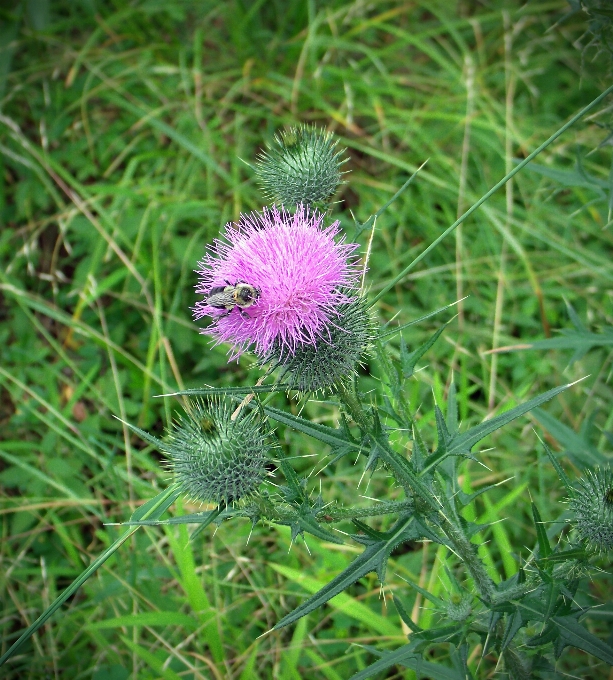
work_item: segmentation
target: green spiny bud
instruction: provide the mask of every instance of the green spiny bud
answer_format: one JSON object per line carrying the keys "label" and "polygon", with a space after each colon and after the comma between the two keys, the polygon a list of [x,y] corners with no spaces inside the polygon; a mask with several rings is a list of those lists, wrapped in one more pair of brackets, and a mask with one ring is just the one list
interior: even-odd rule
{"label": "green spiny bud", "polygon": [[613,473],[611,469],[597,468],[593,471],[588,470],[579,482],[569,502],[571,508],[575,513],[575,518],[572,522],[578,533],[581,540],[596,552],[603,552],[613,549]]}
{"label": "green spiny bud", "polygon": [[224,505],[255,494],[267,474],[266,464],[270,461],[269,452],[271,448],[271,432],[254,410],[246,413],[244,409],[240,411],[236,418],[232,419],[233,405],[226,400],[212,399],[208,403],[201,400],[192,403],[189,411],[175,420],[164,442],[164,451],[170,458],[169,464],[184,493],[194,501]]}
{"label": "green spiny bud", "polygon": [[472,597],[467,593],[461,594],[457,593],[453,593],[446,605],[446,615],[448,619],[459,622],[464,621],[472,613]]}
{"label": "green spiny bud", "polygon": [[289,207],[301,204],[325,209],[328,201],[336,191],[342,176],[340,166],[348,159],[341,159],[344,150],[335,151],[338,142],[331,133],[308,125],[302,125],[298,127],[293,127],[274,136],[274,144],[269,146],[268,152],[263,152],[258,156],[255,170],[264,192],[269,200]]}
{"label": "green spiny bud", "polygon": [[336,306],[337,315],[331,315],[330,322],[314,344],[299,344],[293,352],[276,342],[269,353],[260,360],[260,365],[271,364],[272,370],[279,369],[279,381],[303,393],[325,391],[354,373],[360,360],[372,344],[375,336],[374,324],[366,306],[364,298],[358,297],[347,303]]}

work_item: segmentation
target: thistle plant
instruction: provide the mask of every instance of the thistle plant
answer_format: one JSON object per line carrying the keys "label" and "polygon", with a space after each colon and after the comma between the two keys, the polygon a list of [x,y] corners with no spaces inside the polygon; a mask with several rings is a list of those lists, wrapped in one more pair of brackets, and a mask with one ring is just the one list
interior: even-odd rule
{"label": "thistle plant", "polygon": [[[289,526],[294,538],[306,534],[337,543],[349,542],[362,551],[345,570],[277,622],[273,631],[295,623],[373,571],[383,584],[390,554],[405,543],[428,540],[446,549],[452,593],[445,601],[415,583],[408,586],[432,603],[441,620],[424,629],[410,617],[402,597],[395,598],[398,615],[411,631],[405,644],[392,652],[373,650],[380,659],[352,677],[361,680],[400,664],[426,677],[462,680],[475,677],[473,657],[493,656],[509,678],[549,677],[566,646],[583,648],[602,664],[613,664],[613,651],[579,621],[588,611],[577,598],[581,575],[591,574],[593,554],[612,549],[613,482],[609,468],[586,472],[578,485],[571,484],[555,456],[545,447],[562,482],[569,491],[574,527],[582,545],[564,538],[552,544],[537,506],[532,506],[536,540],[511,575],[493,574],[471,539],[484,528],[466,519],[465,509],[484,491],[465,493],[459,481],[461,466],[479,457],[473,450],[482,439],[569,388],[563,384],[471,428],[460,428],[455,383],[450,385],[446,402],[435,405],[436,432],[423,431],[406,385],[420,359],[441,335],[442,328],[426,343],[409,351],[403,334],[407,327],[380,327],[373,308],[383,291],[391,289],[432,248],[559,135],[612,91],[612,86],[517,166],[379,293],[369,299],[358,285],[367,263],[357,261],[359,246],[346,240],[340,225],[315,205],[330,198],[340,179],[340,155],[329,133],[301,127],[276,139],[279,148],[260,159],[257,173],[271,195],[287,207],[272,205],[228,225],[198,264],[194,315],[213,342],[229,344],[229,362],[251,351],[263,374],[257,384],[243,387],[209,387],[176,393],[186,399],[186,415],[179,416],[161,440],[129,424],[129,428],[166,455],[176,481],[132,516],[122,542],[141,525],[172,523],[160,517],[181,494],[214,507],[179,520],[205,526],[241,517]],[[275,442],[267,418],[304,434],[331,449],[332,463],[350,455],[369,474],[383,468],[403,495],[399,500],[383,497],[368,507],[341,507],[326,502],[324,492],[308,493],[308,479],[301,479]],[[295,390],[307,397],[324,390],[340,410],[336,428],[270,405],[270,395]],[[357,368],[365,356],[378,364],[382,378],[379,395],[363,395]],[[12,652],[57,609],[103,560],[87,570],[12,647]],[[430,649],[445,644],[448,662],[432,663]],[[352,533],[332,533],[328,527],[339,522],[351,522]],[[277,485],[266,489],[267,471],[273,466]],[[398,446],[396,432],[406,433],[410,446]],[[355,229],[358,235],[374,223],[374,217]],[[365,520],[383,517],[376,528]],[[407,190],[417,173],[400,190]],[[398,351],[389,351],[397,338]]]}

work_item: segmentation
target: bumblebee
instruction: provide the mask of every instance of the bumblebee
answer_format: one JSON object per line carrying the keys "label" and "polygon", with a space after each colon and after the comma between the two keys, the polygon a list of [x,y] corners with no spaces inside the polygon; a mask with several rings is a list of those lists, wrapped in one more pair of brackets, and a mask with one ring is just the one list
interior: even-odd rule
{"label": "bumblebee", "polygon": [[230,282],[226,281],[226,286],[218,286],[211,288],[205,301],[207,305],[219,309],[226,309],[228,315],[237,306],[241,315],[245,318],[250,318],[243,310],[253,305],[260,298],[260,290],[252,285],[242,282],[236,282],[233,286]]}

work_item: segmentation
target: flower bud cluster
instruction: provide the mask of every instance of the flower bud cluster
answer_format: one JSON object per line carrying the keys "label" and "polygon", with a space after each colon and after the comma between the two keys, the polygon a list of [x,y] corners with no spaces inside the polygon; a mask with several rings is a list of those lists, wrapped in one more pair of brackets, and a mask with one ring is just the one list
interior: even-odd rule
{"label": "flower bud cluster", "polygon": [[[330,389],[349,377],[374,339],[374,325],[357,288],[360,272],[356,256],[357,244],[344,242],[338,220],[326,225],[326,214],[320,210],[335,192],[341,180],[341,156],[330,134],[301,126],[275,137],[276,146],[258,158],[257,173],[269,197],[280,204],[241,217],[238,223],[228,224],[220,239],[215,240],[198,267],[199,282],[195,291],[203,296],[193,309],[195,319],[210,316],[214,322],[201,331],[230,346],[230,361],[250,349],[256,354],[260,365],[278,369],[280,382],[304,393]],[[197,402],[187,417],[179,419],[173,426],[165,443],[172,470],[185,492],[196,501],[226,505],[256,493],[267,473],[271,437],[266,425],[253,411],[233,417],[228,402],[213,399],[210,403]]]}
{"label": "flower bud cluster", "polygon": [[193,309],[195,318],[212,317],[214,322],[202,331],[221,343],[230,343],[230,360],[235,359],[249,349],[255,353],[259,363],[279,370],[279,378],[292,389],[308,393],[332,388],[352,373],[374,340],[374,326],[357,287],[360,273],[355,253],[359,245],[345,242],[338,220],[326,226],[326,214],[313,206],[331,197],[340,182],[341,153],[329,134],[304,125],[275,137],[277,148],[260,157],[257,171],[265,189],[272,198],[292,207],[292,211],[274,206],[241,217],[238,223],[227,225],[221,239],[217,239],[199,264],[197,293],[204,295]]}

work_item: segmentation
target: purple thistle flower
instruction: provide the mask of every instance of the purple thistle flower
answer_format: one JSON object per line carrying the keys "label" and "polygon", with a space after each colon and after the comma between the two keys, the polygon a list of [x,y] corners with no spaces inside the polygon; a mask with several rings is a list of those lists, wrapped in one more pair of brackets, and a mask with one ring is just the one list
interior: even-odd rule
{"label": "purple thistle flower", "polygon": [[[352,256],[358,245],[344,243],[344,239],[334,240],[339,232],[339,221],[327,227],[323,227],[324,214],[300,205],[294,215],[274,207],[242,216],[238,223],[225,225],[224,241],[217,239],[198,267],[199,281],[195,292],[207,296],[193,308],[195,320],[207,315],[214,318],[214,323],[201,331],[214,337],[217,343],[227,342],[232,344],[231,359],[237,358],[253,343],[256,355],[266,355],[275,341],[292,354],[300,344],[315,344],[320,337],[325,341],[329,333],[328,329],[338,314],[337,307],[353,300],[340,290],[356,287],[359,272],[357,262]],[[227,310],[213,307],[206,302],[211,289],[245,282],[259,291],[259,297],[251,306]]]}

